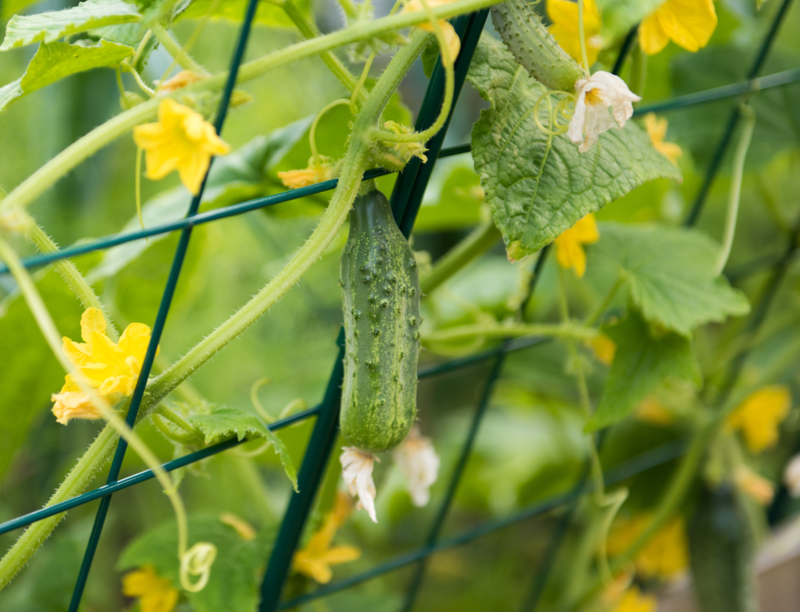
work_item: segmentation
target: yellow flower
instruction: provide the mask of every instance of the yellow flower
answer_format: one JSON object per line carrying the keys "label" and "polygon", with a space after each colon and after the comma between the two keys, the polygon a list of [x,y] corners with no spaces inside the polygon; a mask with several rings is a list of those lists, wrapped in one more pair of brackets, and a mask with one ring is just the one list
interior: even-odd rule
{"label": "yellow flower", "polygon": [[181,181],[192,194],[197,194],[210,164],[211,157],[215,155],[227,155],[231,148],[217,135],[213,126],[204,120],[201,114],[168,98],[160,102],[157,123],[146,124],[135,127],[133,135],[136,145],[145,150],[147,171],[145,176],[152,180],[160,180],[175,170],[179,172]]}
{"label": "yellow flower", "polygon": [[642,595],[638,588],[634,586],[625,590],[619,603],[614,610],[614,612],[655,612],[657,608],[657,601],[655,597],[648,595]]}
{"label": "yellow flower", "polygon": [[[130,396],[134,390],[150,338],[150,327],[140,323],[133,323],[128,326],[116,344],[105,335],[106,323],[101,310],[90,308],[83,313],[81,320],[81,336],[85,343],[78,343],[63,337],[63,351],[88,385],[95,389],[104,400],[114,403],[122,397]],[[59,423],[66,425],[71,418],[97,419],[102,417],[88,394],[82,390],[73,374],[65,376],[65,383],[60,393],[51,395],[55,404],[52,410]]]}
{"label": "yellow flower", "polygon": [[759,504],[763,506],[767,506],[773,501],[775,485],[769,480],[761,476],[746,466],[741,466],[735,470],[735,481],[741,490]]}
{"label": "yellow flower", "polygon": [[184,70],[167,80],[158,84],[158,92],[163,93],[176,91],[201,80],[202,80],[208,77],[188,70]]}
{"label": "yellow flower", "polygon": [[580,279],[584,276],[586,267],[586,257],[583,245],[597,242],[600,238],[596,222],[592,213],[579,220],[572,228],[564,232],[555,239],[557,262],[565,269],[573,268]]}
{"label": "yellow flower", "polygon": [[674,143],[665,142],[668,125],[666,118],[657,118],[654,113],[648,113],[644,119],[646,129],[654,147],[674,164],[677,165],[677,159],[682,156],[682,151],[680,146]]}
{"label": "yellow flower", "polygon": [[613,361],[616,349],[616,344],[607,336],[603,334],[598,334],[598,335],[586,342],[586,343],[592,351],[597,359],[603,364],[607,366],[611,365]]}
{"label": "yellow flower", "polygon": [[284,185],[291,189],[297,189],[335,178],[335,170],[330,158],[320,156],[317,160],[312,156],[309,160],[307,168],[299,170],[294,170],[278,172],[278,176]]}
{"label": "yellow flower", "polygon": [[[582,63],[578,22],[578,6],[576,2],[568,0],[547,0],[547,13],[553,23],[549,29],[550,33],[564,50],[579,63]],[[595,0],[584,0],[584,31],[588,59],[590,66],[594,64],[602,47],[602,41],[599,35],[601,27],[601,18]]]}
{"label": "yellow flower", "polygon": [[791,394],[788,388],[782,385],[765,386],[751,394],[728,416],[727,423],[731,428],[741,430],[748,448],[754,453],[758,453],[778,442],[778,430],[780,423],[787,417],[792,401]]}
{"label": "yellow flower", "polygon": [[[444,20],[438,20],[438,24],[442,29],[449,52],[451,62],[457,58],[460,51],[460,40],[452,25]],[[403,12],[412,12],[425,10],[421,0],[410,0],[403,9]],[[428,0],[427,5],[432,8],[455,1],[456,0]],[[429,22],[424,22],[417,25],[420,29],[433,33],[435,32],[433,25]]]}
{"label": "yellow flower", "polygon": [[688,51],[695,52],[706,46],[717,25],[717,18],[713,0],[668,0],[644,20],[639,27],[639,43],[642,50],[649,55],[653,55],[664,49],[670,40]]}
{"label": "yellow flower", "polygon": [[649,396],[643,400],[637,409],[635,415],[639,420],[656,425],[667,425],[673,422],[673,414],[667,409],[653,396]]}
{"label": "yellow flower", "polygon": [[137,597],[140,601],[140,612],[173,612],[179,597],[179,592],[173,588],[169,580],[159,577],[151,566],[146,566],[140,569],[130,572],[124,575],[122,593],[129,597]]}
{"label": "yellow flower", "polygon": [[305,548],[296,552],[293,559],[293,570],[312,578],[320,584],[327,584],[332,578],[331,566],[338,565],[358,559],[361,553],[357,547],[344,545],[331,547],[331,543],[336,532],[345,521],[350,511],[350,504],[346,495],[338,493],[335,506],[326,516],[322,526],[310,539]]}
{"label": "yellow flower", "polygon": [[[664,579],[669,579],[684,569],[688,564],[688,549],[683,518],[675,518],[654,535],[633,561],[637,572],[645,578],[658,577]],[[619,522],[611,532],[607,545],[608,554],[612,556],[623,552],[629,548],[649,524],[652,519],[649,515],[641,515],[632,519]]]}

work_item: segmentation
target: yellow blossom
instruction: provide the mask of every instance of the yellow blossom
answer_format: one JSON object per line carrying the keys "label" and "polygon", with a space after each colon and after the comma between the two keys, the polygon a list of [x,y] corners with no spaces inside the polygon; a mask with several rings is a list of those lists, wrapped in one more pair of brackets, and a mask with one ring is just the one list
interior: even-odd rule
{"label": "yellow blossom", "polygon": [[[455,61],[460,51],[460,40],[452,25],[444,20],[439,20],[438,23],[443,32],[449,53],[451,62]],[[410,0],[403,9],[404,12],[412,12],[425,10],[424,6],[421,0]],[[431,8],[453,2],[454,0],[428,0],[427,4]],[[435,32],[433,25],[429,22],[424,22],[417,25],[420,29],[433,33]]]}
{"label": "yellow blossom", "polygon": [[202,80],[208,77],[188,70],[183,70],[169,79],[158,84],[158,92],[163,93],[176,91],[201,80]]}
{"label": "yellow blossom", "polygon": [[746,466],[741,466],[735,470],[735,482],[741,490],[759,504],[763,506],[767,506],[773,501],[775,485],[769,480],[761,476]]}
{"label": "yellow blossom", "polygon": [[230,146],[220,138],[211,124],[205,121],[201,115],[190,108],[168,98],[161,101],[158,113],[158,122],[135,126],[133,135],[136,145],[145,151],[147,171],[145,176],[152,180],[160,180],[177,169],[182,182],[192,194],[197,194],[210,164],[211,157],[215,155],[227,155],[230,151]]}
{"label": "yellow blossom", "polygon": [[682,151],[680,146],[674,143],[669,142],[665,142],[668,125],[666,118],[657,118],[654,113],[648,113],[644,119],[646,129],[654,147],[674,164],[677,165],[678,158],[682,156]]}
{"label": "yellow blossom", "polygon": [[656,598],[650,595],[643,595],[637,587],[633,586],[625,590],[618,604],[614,609],[614,612],[655,612],[657,608],[657,602]]}
{"label": "yellow blossom", "polygon": [[296,552],[293,559],[293,570],[312,578],[320,584],[327,584],[332,578],[331,566],[338,565],[358,559],[361,553],[358,548],[346,545],[336,546],[331,546],[334,535],[344,522],[349,514],[350,510],[350,502],[346,495],[338,493],[334,508],[327,514],[321,527],[310,539],[307,545],[302,549]]}
{"label": "yellow blossom", "polygon": [[769,447],[773,446],[778,440],[780,423],[785,419],[789,412],[792,401],[791,394],[788,388],[782,385],[765,386],[751,394],[728,416],[727,423],[731,428],[741,430],[748,448],[754,453],[758,453]]}
{"label": "yellow blossom", "polygon": [[[668,523],[650,539],[643,549],[638,553],[634,561],[637,572],[642,576],[646,578],[658,577],[664,579],[669,579],[684,569],[688,564],[688,548],[684,522],[682,518],[675,518]],[[613,556],[624,552],[635,542],[651,521],[652,517],[648,515],[641,515],[635,518],[618,522],[612,530],[607,545],[608,554]]]}
{"label": "yellow blossom", "polygon": [[297,189],[335,178],[335,170],[331,158],[320,156],[317,160],[312,156],[309,160],[307,168],[299,170],[294,170],[278,172],[278,176],[285,186],[291,189]]}
{"label": "yellow blossom", "polygon": [[636,410],[635,415],[639,420],[656,425],[667,425],[673,422],[673,414],[666,408],[653,396],[649,396],[643,400]]}
{"label": "yellow blossom", "polygon": [[[128,326],[116,344],[105,334],[106,323],[101,310],[90,308],[83,313],[81,320],[81,336],[85,343],[78,343],[63,337],[63,351],[76,368],[76,373],[105,400],[113,403],[132,394],[135,387],[150,338],[150,327],[140,323],[133,323]],[[52,410],[59,423],[67,424],[71,418],[97,419],[102,417],[89,394],[81,389],[74,374],[68,374],[60,393],[51,395],[55,404]]]}
{"label": "yellow blossom", "polygon": [[140,569],[130,572],[124,575],[122,580],[123,584],[122,593],[129,597],[137,597],[140,601],[140,612],[173,612],[179,597],[179,592],[173,588],[169,580],[159,577],[152,566],[146,566]]}
{"label": "yellow blossom", "polygon": [[557,262],[565,269],[573,268],[580,279],[584,276],[586,267],[586,257],[583,245],[597,242],[600,238],[596,222],[592,213],[581,219],[571,228],[564,232],[555,239]]}
{"label": "yellow blossom", "polygon": [[586,342],[586,343],[592,351],[596,358],[604,365],[609,366],[612,364],[616,350],[616,345],[609,337],[604,334],[599,334]]}
{"label": "yellow blossom", "polygon": [[[578,6],[576,2],[569,0],[547,0],[547,13],[553,23],[549,29],[550,33],[564,50],[577,62],[582,63],[578,21]],[[601,17],[595,0],[584,0],[584,31],[588,61],[590,65],[594,64],[602,47],[602,41],[599,34],[601,27]]]}
{"label": "yellow blossom", "polygon": [[642,50],[649,55],[653,55],[664,49],[670,40],[688,51],[695,52],[706,46],[717,25],[717,18],[713,0],[668,0],[644,20],[639,27],[639,43]]}

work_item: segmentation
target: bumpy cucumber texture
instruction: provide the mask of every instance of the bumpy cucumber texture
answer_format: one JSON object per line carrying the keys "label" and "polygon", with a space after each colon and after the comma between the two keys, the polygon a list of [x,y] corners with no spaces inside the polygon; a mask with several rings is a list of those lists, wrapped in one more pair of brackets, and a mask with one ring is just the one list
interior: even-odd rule
{"label": "bumpy cucumber texture", "polygon": [[341,275],[346,343],[340,424],[343,437],[348,444],[373,453],[391,449],[404,440],[416,420],[417,367],[420,345],[420,291],[417,265],[411,248],[395,223],[388,200],[378,191],[372,191],[357,198],[350,214],[350,231],[341,259]]}

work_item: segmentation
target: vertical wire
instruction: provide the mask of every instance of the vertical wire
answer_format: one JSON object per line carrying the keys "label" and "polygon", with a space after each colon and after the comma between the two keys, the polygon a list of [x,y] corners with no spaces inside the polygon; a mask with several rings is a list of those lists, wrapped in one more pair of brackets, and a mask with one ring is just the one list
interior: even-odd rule
{"label": "vertical wire", "polygon": [[[126,418],[127,424],[133,428],[142,401],[159,342],[163,331],[187,251],[192,230],[191,224],[182,230],[180,239],[161,301],[148,346]],[[246,48],[257,6],[257,0],[249,0],[244,18],[232,59],[227,81],[219,105],[214,125],[217,134],[221,133],[239,70]],[[110,495],[101,499],[70,603],[69,612],[77,612],[79,607],[106,518],[111,499]],[[117,481],[127,447],[127,443],[120,438],[108,474],[107,485]],[[210,169],[215,158],[212,158],[198,194],[193,197],[186,217],[192,217],[198,212]]]}
{"label": "vertical wire", "polygon": [[[741,108],[737,105],[730,115],[721,139],[718,144],[706,173],[703,183],[684,222],[685,227],[693,227],[697,222],[713,183],[719,171],[721,164],[741,115]],[[786,14],[793,0],[784,0],[777,12],[769,30],[765,36],[750,70],[745,78],[750,81],[758,76],[768,56],[775,38]]]}
{"label": "vertical wire", "polygon": [[[261,587],[260,612],[273,612],[279,608],[282,591],[288,575],[294,553],[309,515],[338,434],[338,419],[340,407],[344,351],[344,333],[341,329],[338,342],[340,349],[303,461],[298,478],[299,492],[292,494],[277,537]],[[415,157],[398,177],[391,200],[394,217],[406,237],[410,234],[419,204],[412,197],[421,183],[422,192],[438,155],[449,122],[449,117],[442,129],[428,144],[428,162],[422,166]],[[438,114],[444,96],[444,71],[438,61],[417,119],[417,128],[426,129]],[[471,48],[463,47],[455,65],[456,74],[453,107],[463,84],[466,72],[476,45]],[[454,19],[454,28],[460,35],[482,14],[485,22],[487,11]]]}

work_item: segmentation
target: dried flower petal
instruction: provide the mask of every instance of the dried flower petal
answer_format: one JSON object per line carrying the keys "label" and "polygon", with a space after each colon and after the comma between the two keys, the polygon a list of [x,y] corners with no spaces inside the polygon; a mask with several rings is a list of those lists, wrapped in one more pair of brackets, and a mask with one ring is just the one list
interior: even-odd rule
{"label": "dried flower petal", "polygon": [[435,451],[430,439],[421,435],[418,427],[415,426],[402,444],[393,451],[393,457],[396,464],[407,480],[409,493],[415,506],[420,507],[426,506],[430,498],[429,488],[436,481],[440,464],[440,460]]}
{"label": "dried flower petal", "polygon": [[372,476],[373,466],[376,459],[374,455],[362,451],[354,447],[344,447],[340,460],[342,467],[344,480],[351,495],[358,497],[359,501],[358,507],[366,510],[373,522],[377,522],[374,500],[376,491]]}

